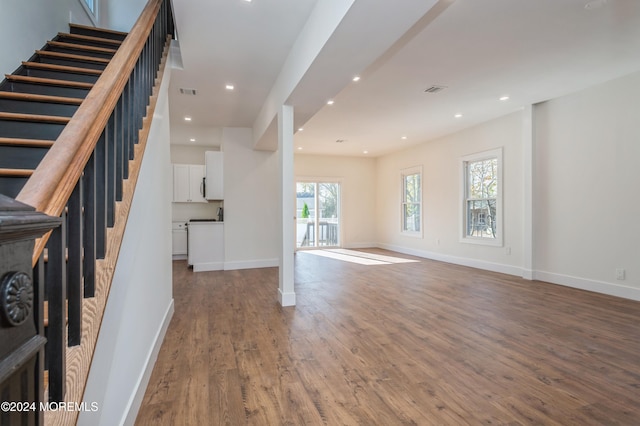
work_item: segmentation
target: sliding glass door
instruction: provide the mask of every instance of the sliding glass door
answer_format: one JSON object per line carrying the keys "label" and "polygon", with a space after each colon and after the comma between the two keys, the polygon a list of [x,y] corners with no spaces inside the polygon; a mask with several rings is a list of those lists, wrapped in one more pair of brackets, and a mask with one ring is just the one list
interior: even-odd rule
{"label": "sliding glass door", "polygon": [[340,247],[340,184],[336,182],[296,182],[296,248],[335,247]]}

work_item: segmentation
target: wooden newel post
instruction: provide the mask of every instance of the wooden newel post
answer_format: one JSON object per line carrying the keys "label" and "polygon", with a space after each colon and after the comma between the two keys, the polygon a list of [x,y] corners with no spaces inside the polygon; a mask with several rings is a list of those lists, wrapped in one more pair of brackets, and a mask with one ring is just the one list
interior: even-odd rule
{"label": "wooden newel post", "polygon": [[43,423],[43,413],[40,406],[43,402],[44,346],[46,342],[44,335],[43,300],[44,294],[42,277],[34,277],[32,259],[35,239],[61,224],[61,219],[37,212],[31,207],[0,194],[0,404],[0,425],[26,424],[37,425]]}

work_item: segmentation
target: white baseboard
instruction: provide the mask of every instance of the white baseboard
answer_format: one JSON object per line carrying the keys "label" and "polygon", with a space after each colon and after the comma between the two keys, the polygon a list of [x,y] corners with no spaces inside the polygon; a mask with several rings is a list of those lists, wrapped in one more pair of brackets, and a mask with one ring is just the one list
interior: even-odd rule
{"label": "white baseboard", "polygon": [[224,262],[224,270],[229,270],[252,269],[258,268],[279,267],[279,259],[257,259],[259,260],[237,261],[228,261]]}
{"label": "white baseboard", "polygon": [[296,296],[294,292],[283,293],[281,289],[278,290],[279,294],[279,300],[280,304],[284,307],[289,306],[295,306],[296,302]]}
{"label": "white baseboard", "polygon": [[584,290],[633,300],[640,301],[640,288],[626,286],[614,283],[593,280],[554,273],[525,269],[517,266],[500,264],[474,259],[459,257],[387,244],[379,243],[376,246],[380,248],[433,260],[465,266],[522,277],[528,280],[537,280]]}
{"label": "white baseboard", "polygon": [[640,288],[626,286],[614,283],[593,280],[542,271],[534,271],[534,278],[538,280],[570,287],[619,297],[633,300],[640,301]]}
{"label": "white baseboard", "polygon": [[188,258],[187,254],[173,254],[172,256],[172,260],[187,260]]}
{"label": "white baseboard", "polygon": [[475,259],[453,256],[434,252],[419,250],[386,244],[380,244],[382,243],[376,245],[377,247],[389,250],[433,260],[465,266],[517,276],[522,276],[522,268],[510,265],[496,263]]}
{"label": "white baseboard", "polygon": [[351,244],[346,244],[345,243],[344,248],[349,249],[357,249],[372,248],[379,247],[379,245],[375,243],[349,243]]}
{"label": "white baseboard", "polygon": [[172,317],[174,313],[174,299],[171,299],[160,327],[155,337],[153,345],[148,354],[144,369],[141,373],[136,385],[135,390],[128,402],[127,407],[123,416],[123,421],[119,424],[126,425],[134,425],[136,419],[142,402],[155,364],[162,344]]}
{"label": "white baseboard", "polygon": [[193,272],[214,271],[223,270],[224,268],[224,262],[204,262],[202,263],[194,263],[193,266]]}

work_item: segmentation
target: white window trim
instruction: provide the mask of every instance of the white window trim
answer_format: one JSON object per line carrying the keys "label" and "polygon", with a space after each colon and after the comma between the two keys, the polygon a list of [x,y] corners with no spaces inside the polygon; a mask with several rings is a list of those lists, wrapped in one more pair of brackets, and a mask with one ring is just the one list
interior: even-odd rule
{"label": "white window trim", "polygon": [[79,2],[84,9],[87,15],[92,22],[94,26],[98,26],[98,16],[99,6],[100,0],[93,0],[94,2],[94,7],[95,11],[93,13],[91,10],[88,5],[87,6],[86,0],[79,0]]}
{"label": "white window trim", "polygon": [[[502,147],[461,157],[460,164],[461,188],[460,192],[461,196],[460,211],[460,242],[472,244],[502,247],[503,243],[504,226],[503,215],[503,151]],[[491,158],[497,158],[497,167],[498,189],[496,199],[496,215],[497,227],[495,239],[468,236],[466,232],[467,226],[467,202],[466,198],[467,192],[467,174],[466,167],[467,163],[489,159]]]}
{"label": "white window trim", "polygon": [[[422,166],[415,166],[400,170],[400,200],[399,205],[400,209],[399,226],[401,235],[416,238],[423,238],[424,232],[424,212],[423,208],[424,190],[423,170]],[[408,231],[404,230],[403,222],[404,214],[404,177],[413,174],[420,174],[420,199],[419,203],[420,213],[420,231]]]}

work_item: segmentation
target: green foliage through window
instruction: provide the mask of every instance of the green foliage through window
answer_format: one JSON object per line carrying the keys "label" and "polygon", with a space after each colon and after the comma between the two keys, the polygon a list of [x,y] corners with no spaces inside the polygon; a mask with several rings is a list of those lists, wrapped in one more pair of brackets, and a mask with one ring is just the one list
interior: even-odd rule
{"label": "green foliage through window", "polygon": [[414,169],[402,174],[402,232],[420,232],[421,228],[421,195],[422,191],[421,184],[421,172],[416,172]]}

